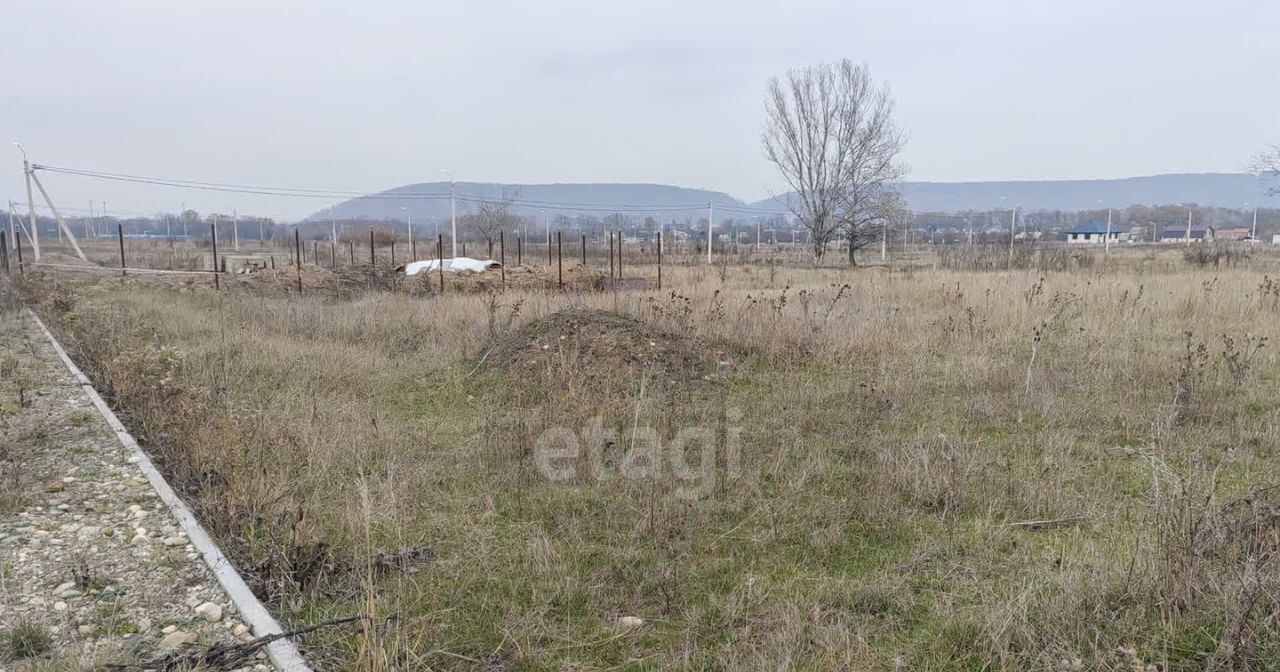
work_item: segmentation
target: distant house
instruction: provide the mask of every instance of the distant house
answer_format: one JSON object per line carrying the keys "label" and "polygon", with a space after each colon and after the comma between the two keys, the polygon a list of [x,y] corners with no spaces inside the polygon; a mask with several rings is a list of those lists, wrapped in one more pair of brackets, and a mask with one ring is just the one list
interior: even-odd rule
{"label": "distant house", "polygon": [[[1184,227],[1170,227],[1164,229],[1161,233],[1160,241],[1167,243],[1184,243],[1188,241],[1188,230]],[[1210,227],[1205,229],[1191,229],[1190,234],[1190,241],[1195,242],[1212,241],[1215,237],[1215,233],[1214,228]]]}
{"label": "distant house", "polygon": [[1129,240],[1134,241],[1144,241],[1149,240],[1149,236],[1153,235],[1154,231],[1154,226],[1132,226],[1129,230]]}
{"label": "distant house", "polygon": [[1250,229],[1245,227],[1239,227],[1235,228],[1226,228],[1215,230],[1215,239],[1220,240],[1244,240],[1250,238],[1251,234]]}
{"label": "distant house", "polygon": [[1105,243],[1109,237],[1111,242],[1128,241],[1130,232],[1121,230],[1116,226],[1109,227],[1105,222],[1089,221],[1078,225],[1065,231],[1068,244],[1094,244]]}

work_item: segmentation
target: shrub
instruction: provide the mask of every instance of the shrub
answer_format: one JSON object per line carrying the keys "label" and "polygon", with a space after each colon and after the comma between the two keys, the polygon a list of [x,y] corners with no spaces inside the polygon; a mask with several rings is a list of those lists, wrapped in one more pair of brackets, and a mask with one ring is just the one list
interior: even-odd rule
{"label": "shrub", "polygon": [[23,619],[14,624],[4,636],[4,648],[8,656],[14,659],[22,659],[38,657],[48,652],[52,647],[53,641],[48,629],[42,625],[29,620]]}

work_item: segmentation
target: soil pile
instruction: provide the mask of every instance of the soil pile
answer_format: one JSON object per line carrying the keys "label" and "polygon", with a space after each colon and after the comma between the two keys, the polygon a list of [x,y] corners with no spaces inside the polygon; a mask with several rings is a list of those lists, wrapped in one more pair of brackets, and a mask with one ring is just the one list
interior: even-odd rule
{"label": "soil pile", "polygon": [[656,328],[628,315],[609,311],[589,309],[568,309],[533,321],[494,343],[487,358],[489,365],[522,375],[569,367],[590,378],[611,377],[620,372],[657,374],[661,378],[672,380],[698,378],[714,372],[717,364],[701,353],[692,339]]}
{"label": "soil pile", "polygon": [[[330,269],[319,265],[303,264],[301,268],[302,292],[313,291],[339,295],[370,289],[394,290],[403,283],[404,275],[388,266],[372,266],[365,264]],[[267,295],[279,295],[297,292],[299,271],[294,265],[272,269],[263,269],[245,273],[224,275],[225,281],[255,293]]]}
{"label": "soil pile", "polygon": [[[246,273],[226,274],[222,276],[223,285],[246,290],[255,294],[277,296],[297,292],[299,269],[293,266],[263,269]],[[339,284],[337,276],[333,271],[318,266],[304,264],[300,267],[303,290],[331,291]]]}
{"label": "soil pile", "polygon": [[[482,272],[461,271],[444,273],[445,291],[484,293],[503,289],[544,290],[557,290],[560,286],[560,277],[555,267],[521,265],[506,267],[505,276],[501,270],[493,269]],[[604,291],[608,282],[607,273],[588,267],[573,265],[563,269],[563,289],[571,291]],[[406,278],[406,286],[412,294],[434,293],[439,291],[440,274],[437,270]]]}

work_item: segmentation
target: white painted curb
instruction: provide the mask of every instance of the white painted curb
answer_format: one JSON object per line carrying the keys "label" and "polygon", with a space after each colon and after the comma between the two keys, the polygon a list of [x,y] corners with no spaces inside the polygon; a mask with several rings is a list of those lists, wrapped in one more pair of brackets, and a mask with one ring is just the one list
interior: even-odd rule
{"label": "white painted curb", "polygon": [[[208,566],[238,610],[241,618],[258,638],[284,632],[280,625],[255,596],[234,567],[198,522],[190,509],[176,494],[146,454],[94,388],[91,382],[71,359],[44,323],[28,308],[28,312],[45,335],[59,356],[111,428],[122,445],[134,455],[130,460],[137,464],[163,502],[169,509],[192,544],[202,556]],[[270,659],[281,672],[312,672],[295,646],[289,639],[278,639],[265,646]]]}

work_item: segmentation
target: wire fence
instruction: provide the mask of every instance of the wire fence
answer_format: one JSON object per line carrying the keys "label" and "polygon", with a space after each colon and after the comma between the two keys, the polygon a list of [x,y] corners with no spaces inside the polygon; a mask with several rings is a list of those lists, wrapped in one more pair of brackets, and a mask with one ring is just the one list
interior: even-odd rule
{"label": "wire fence", "polygon": [[[206,238],[197,240],[173,238],[129,238],[118,225],[115,239],[90,238],[75,248],[48,235],[39,241],[40,254],[37,258],[33,241],[11,240],[5,232],[0,232],[0,267],[6,272],[24,273],[30,270],[99,274],[207,277],[215,288],[221,288],[221,276],[296,268],[296,288],[299,293],[306,290],[304,267],[338,270],[360,269],[370,274],[402,273],[414,261],[435,261],[440,292],[445,290],[444,273],[453,270],[453,242],[440,235],[434,240],[389,237],[380,229],[370,226],[365,239],[347,235],[344,240],[303,239],[298,228],[290,239],[238,239],[228,246],[212,224]],[[505,288],[509,271],[535,270],[555,278],[554,288],[565,288],[565,270],[592,269],[605,277],[607,285],[617,288],[663,288],[663,267],[763,263],[778,265],[802,264],[812,259],[803,244],[740,244],[718,239],[708,255],[703,240],[690,240],[683,236],[672,242],[660,232],[641,240],[620,230],[608,232],[600,239],[586,233],[557,231],[528,240],[518,231],[501,231],[492,239],[458,241],[457,257],[496,261],[494,270]],[[82,249],[87,260],[75,256]]]}

